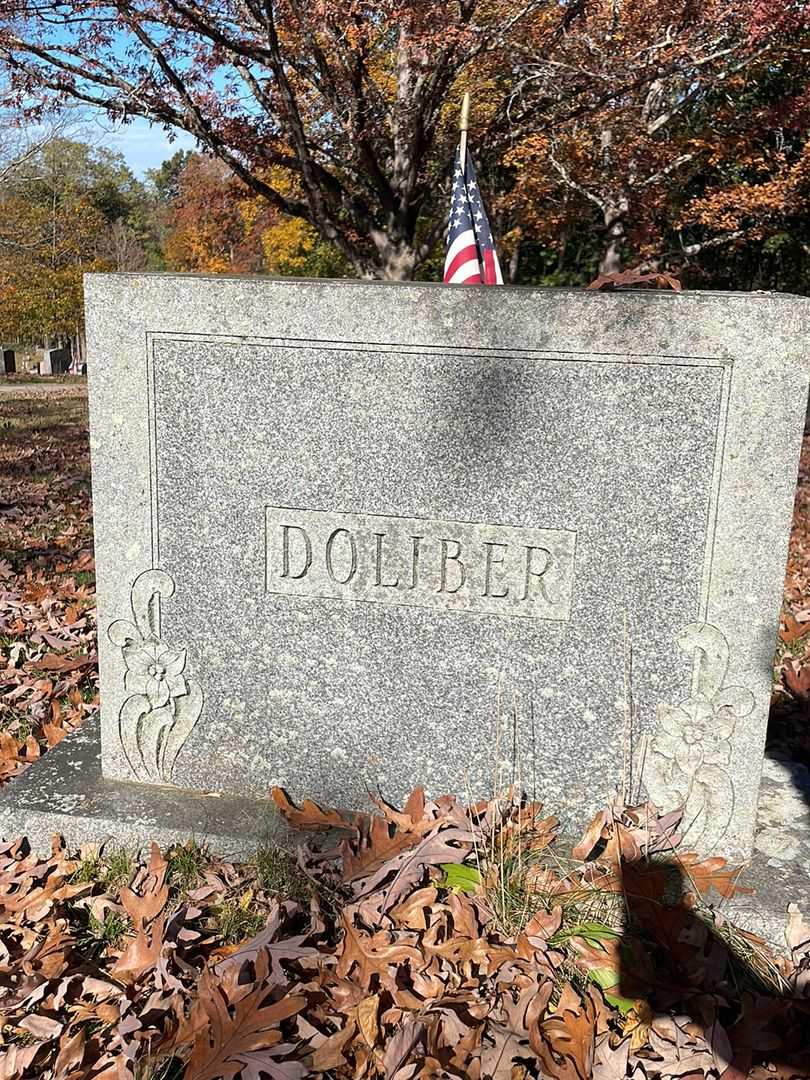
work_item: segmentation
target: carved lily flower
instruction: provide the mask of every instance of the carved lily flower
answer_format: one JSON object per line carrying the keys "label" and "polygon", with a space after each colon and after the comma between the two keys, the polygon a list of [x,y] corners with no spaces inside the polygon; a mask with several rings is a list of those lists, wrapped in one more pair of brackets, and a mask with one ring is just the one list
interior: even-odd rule
{"label": "carved lily flower", "polygon": [[187,694],[188,688],[182,674],[186,661],[186,650],[177,652],[170,650],[154,637],[139,643],[130,643],[121,650],[126,664],[125,687],[127,691],[146,696],[152,709],[160,708],[168,704],[171,699]]}
{"label": "carved lily flower", "polygon": [[682,772],[688,776],[694,775],[702,765],[729,765],[731,758],[731,746],[729,740],[734,728],[735,713],[729,703],[719,700],[720,694],[712,701],[698,693],[679,706],[659,708],[660,730],[653,740],[653,749],[664,757],[675,761]]}

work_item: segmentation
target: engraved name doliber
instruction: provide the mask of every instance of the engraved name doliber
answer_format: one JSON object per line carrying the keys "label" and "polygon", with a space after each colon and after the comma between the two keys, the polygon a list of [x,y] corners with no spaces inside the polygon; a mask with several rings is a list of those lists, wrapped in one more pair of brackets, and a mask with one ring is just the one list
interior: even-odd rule
{"label": "engraved name doliber", "polygon": [[566,530],[538,529],[468,522],[266,507],[266,591],[275,593],[479,613],[564,621],[570,617],[576,533]]}

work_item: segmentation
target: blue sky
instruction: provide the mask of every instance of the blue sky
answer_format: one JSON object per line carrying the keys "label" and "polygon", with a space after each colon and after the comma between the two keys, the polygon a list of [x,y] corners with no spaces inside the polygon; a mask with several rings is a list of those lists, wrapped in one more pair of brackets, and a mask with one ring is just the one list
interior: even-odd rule
{"label": "blue sky", "polygon": [[138,118],[125,125],[118,125],[108,130],[103,141],[106,146],[123,154],[129,166],[138,177],[142,177],[146,170],[157,167],[165,160],[181,149],[195,149],[195,140],[185,132],[179,132],[172,143],[165,131],[161,126],[150,126],[146,120]]}
{"label": "blue sky", "polygon": [[[135,118],[126,124],[112,124],[107,115],[86,106],[78,105],[74,107],[77,120],[77,130],[67,136],[121,152],[135,175],[142,178],[146,170],[157,167],[165,160],[181,149],[195,150],[195,139],[184,132],[178,132],[172,143],[161,125],[152,126],[143,118]],[[129,39],[123,34],[119,34],[115,44],[109,47],[108,61],[122,61]],[[72,41],[72,32],[66,28],[56,28],[53,39],[56,43]]]}

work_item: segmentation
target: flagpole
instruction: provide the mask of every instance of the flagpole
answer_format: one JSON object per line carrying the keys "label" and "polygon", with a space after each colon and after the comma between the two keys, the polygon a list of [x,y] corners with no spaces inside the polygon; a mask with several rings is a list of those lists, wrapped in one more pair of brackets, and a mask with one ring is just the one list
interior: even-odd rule
{"label": "flagpole", "polygon": [[460,163],[463,177],[466,170],[466,157],[470,110],[470,96],[469,92],[465,92],[462,103],[460,121]]}

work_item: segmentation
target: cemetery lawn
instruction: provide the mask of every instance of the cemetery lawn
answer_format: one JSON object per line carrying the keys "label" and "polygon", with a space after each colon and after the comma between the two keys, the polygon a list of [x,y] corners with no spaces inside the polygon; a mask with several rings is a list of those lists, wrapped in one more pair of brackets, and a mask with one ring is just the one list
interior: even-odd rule
{"label": "cemetery lawn", "polygon": [[84,386],[64,384],[46,390],[23,388],[17,393],[0,395],[0,782],[7,779],[56,743],[98,706],[93,542],[87,404]]}
{"label": "cemetery lawn", "polygon": [[[555,840],[554,808],[518,807],[505,798],[467,810],[448,797],[432,801],[416,790],[401,812],[380,802],[378,814],[345,816],[309,803],[296,808],[277,790],[273,797],[292,825],[326,833],[295,857],[267,848],[237,866],[190,844],[139,854],[114,848],[67,851],[57,839],[45,859],[30,854],[23,838],[0,846],[0,1078],[13,1080],[298,1080],[302,1077],[507,1080],[665,1080],[669,1077],[797,1080],[810,1077],[807,1047],[810,929],[797,910],[790,919],[790,956],[775,958],[756,936],[737,930],[715,910],[744,887],[737,870],[720,859],[701,860],[678,847],[678,815],[617,806],[598,814],[574,849]],[[8,782],[98,707],[87,406],[81,388],[0,397],[0,782]],[[810,690],[810,450],[804,449],[777,670],[778,698],[783,714],[805,707]]]}

